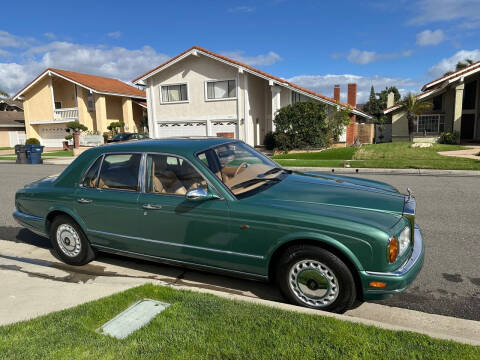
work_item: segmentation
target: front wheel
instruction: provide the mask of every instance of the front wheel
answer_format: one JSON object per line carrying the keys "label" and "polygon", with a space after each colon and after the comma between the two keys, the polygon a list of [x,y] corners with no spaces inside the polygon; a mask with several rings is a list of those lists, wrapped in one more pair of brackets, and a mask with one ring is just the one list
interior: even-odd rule
{"label": "front wheel", "polygon": [[67,216],[62,215],[55,217],[51,225],[50,236],[51,243],[58,256],[66,263],[72,265],[84,265],[94,259],[95,254],[81,228],[74,220]]}
{"label": "front wheel", "polygon": [[356,299],[356,289],[354,279],[347,265],[334,254],[322,248],[309,245],[298,245],[287,249],[282,255],[277,264],[277,283],[284,296],[293,304],[331,312],[342,313],[351,308]]}

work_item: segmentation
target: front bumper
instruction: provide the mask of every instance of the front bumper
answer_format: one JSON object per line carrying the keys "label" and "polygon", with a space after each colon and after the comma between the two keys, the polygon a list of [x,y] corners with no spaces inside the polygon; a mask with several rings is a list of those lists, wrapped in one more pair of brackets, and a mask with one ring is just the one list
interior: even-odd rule
{"label": "front bumper", "polygon": [[12,214],[14,219],[21,225],[35,233],[44,236],[48,236],[45,229],[45,221],[43,218],[23,213],[17,210]]}
{"label": "front bumper", "polygon": [[[414,244],[412,253],[409,259],[401,266],[393,272],[378,272],[360,271],[359,273],[363,290],[363,300],[377,300],[386,298],[388,295],[404,291],[413,281],[421,270],[423,265],[425,252],[423,239],[420,228],[415,224],[414,235]],[[370,282],[383,282],[387,284],[384,288],[377,288],[370,286]]]}

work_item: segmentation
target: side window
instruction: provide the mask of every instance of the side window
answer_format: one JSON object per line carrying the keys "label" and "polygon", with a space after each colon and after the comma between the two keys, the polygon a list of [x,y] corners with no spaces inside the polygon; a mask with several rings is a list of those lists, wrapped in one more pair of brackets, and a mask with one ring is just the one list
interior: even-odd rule
{"label": "side window", "polygon": [[146,192],[151,193],[180,195],[184,195],[189,191],[198,188],[207,188],[206,182],[193,166],[181,158],[167,155],[157,155],[153,154],[147,156],[146,187]]}
{"label": "side window", "polygon": [[138,178],[141,156],[141,154],[113,154],[109,155],[106,155],[102,164],[100,174],[100,178],[97,186],[102,189],[114,189],[134,191],[139,191],[139,183]]}
{"label": "side window", "polygon": [[94,188],[97,186],[98,175],[99,171],[100,163],[101,165],[102,156],[100,156],[90,168],[86,174],[85,175],[82,184],[83,187]]}

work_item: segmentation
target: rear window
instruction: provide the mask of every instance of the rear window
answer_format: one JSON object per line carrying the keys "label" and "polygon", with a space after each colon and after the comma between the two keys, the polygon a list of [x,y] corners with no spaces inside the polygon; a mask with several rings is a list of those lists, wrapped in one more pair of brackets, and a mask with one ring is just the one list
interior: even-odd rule
{"label": "rear window", "polygon": [[101,189],[113,189],[133,191],[139,191],[139,173],[141,154],[112,154],[105,156],[100,173],[100,177],[98,183],[98,187]]}
{"label": "rear window", "polygon": [[98,177],[100,164],[101,164],[102,156],[100,156],[90,168],[87,172],[83,180],[82,185],[82,186],[90,188],[94,188],[98,185],[97,184]]}

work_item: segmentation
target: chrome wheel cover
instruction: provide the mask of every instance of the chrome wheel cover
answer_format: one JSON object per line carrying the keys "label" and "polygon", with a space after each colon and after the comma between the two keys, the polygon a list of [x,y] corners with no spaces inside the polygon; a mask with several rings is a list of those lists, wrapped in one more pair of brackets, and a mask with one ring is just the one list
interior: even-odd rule
{"label": "chrome wheel cover", "polygon": [[324,264],[316,260],[301,260],[293,265],[289,272],[289,286],[295,296],[302,302],[310,306],[317,307],[325,307],[333,303],[337,298],[339,291],[339,285],[337,279],[331,270]]}
{"label": "chrome wheel cover", "polygon": [[81,249],[81,243],[80,238],[77,232],[71,225],[67,224],[61,224],[57,229],[56,233],[56,237],[57,243],[64,254],[70,257],[75,257],[80,253]]}

